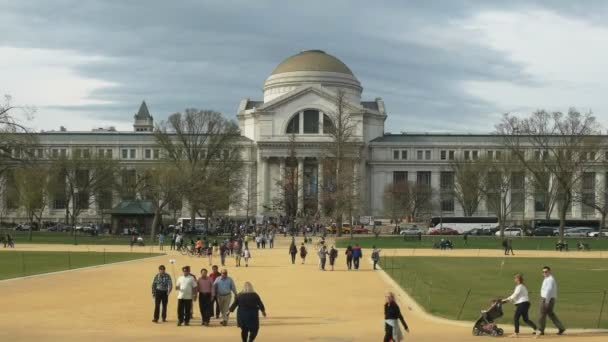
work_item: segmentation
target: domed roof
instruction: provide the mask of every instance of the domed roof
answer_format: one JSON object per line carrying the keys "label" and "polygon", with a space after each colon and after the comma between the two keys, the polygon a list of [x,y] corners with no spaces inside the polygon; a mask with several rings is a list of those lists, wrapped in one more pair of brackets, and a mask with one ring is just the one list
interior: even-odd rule
{"label": "domed roof", "polygon": [[350,69],[341,61],[335,57],[326,53],[321,50],[305,50],[288,58],[278,65],[273,71],[271,75],[289,72],[306,71],[312,71],[331,72],[347,74],[354,77],[354,75]]}

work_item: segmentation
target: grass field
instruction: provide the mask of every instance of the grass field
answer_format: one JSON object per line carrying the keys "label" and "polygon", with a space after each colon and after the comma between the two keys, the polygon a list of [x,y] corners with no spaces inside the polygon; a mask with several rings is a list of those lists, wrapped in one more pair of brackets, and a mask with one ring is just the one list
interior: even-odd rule
{"label": "grass field", "polygon": [[[459,318],[472,321],[478,318],[481,309],[487,307],[491,298],[504,298],[511,294],[514,288],[513,274],[522,272],[529,291],[532,306],[530,312],[532,320],[537,321],[538,317],[539,295],[542,278],[541,270],[544,265],[551,265],[558,284],[558,299],[555,311],[567,328],[597,328],[603,304],[605,305],[599,327],[608,329],[608,298],[605,298],[608,287],[608,265],[603,259],[583,259],[517,258],[505,259],[491,258],[451,257],[383,257],[380,262],[384,270],[410,294],[420,304],[432,314],[453,319]],[[505,304],[505,315],[500,322],[512,325],[513,305]]]}
{"label": "grass field", "polygon": [[[10,233],[15,239],[16,244],[24,243],[45,244],[74,244],[75,239],[72,233],[68,232],[57,232],[37,231],[33,232],[33,236],[31,241],[29,240],[27,231],[4,230],[0,230],[0,234]],[[130,236],[120,235],[106,235],[92,236],[86,233],[77,233],[76,239],[76,243],[84,245],[130,245]],[[147,246],[151,245],[150,235],[143,235],[144,241]],[[166,237],[165,241],[165,245],[170,245],[170,237]],[[196,235],[190,235],[196,240]],[[157,244],[154,241],[152,244]]]}
{"label": "grass field", "polygon": [[0,280],[38,274],[85,267],[90,266],[113,263],[123,261],[139,259],[160,254],[128,253],[121,252],[117,253],[93,252],[32,252],[2,251],[0,254]]}
{"label": "grass field", "polygon": [[[352,240],[348,237],[339,238],[336,243],[337,247],[345,248],[348,245],[353,245],[357,243],[364,248],[370,248],[374,245],[380,248],[432,248],[434,243],[439,241],[443,237],[433,236],[423,236],[421,241],[410,237],[405,241],[403,237],[397,236],[383,236],[376,238],[373,236],[355,236]],[[469,236],[466,246],[462,236],[445,236],[452,241],[457,249],[502,249],[501,239],[497,237],[479,237]],[[559,238],[551,237],[512,237],[514,251],[521,250],[554,250],[556,242]],[[594,238],[570,238],[565,240],[567,241],[571,250],[575,250],[578,241],[582,241],[589,244],[592,250],[608,250],[608,239],[604,238],[600,239]]]}

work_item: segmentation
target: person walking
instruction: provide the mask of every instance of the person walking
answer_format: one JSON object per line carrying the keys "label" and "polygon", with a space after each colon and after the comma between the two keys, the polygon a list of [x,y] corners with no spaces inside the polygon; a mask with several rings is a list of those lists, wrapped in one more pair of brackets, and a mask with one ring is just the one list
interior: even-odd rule
{"label": "person walking", "polygon": [[508,255],[510,251],[511,255],[514,255],[513,246],[513,242],[511,238],[509,238],[506,240],[505,255]]}
{"label": "person walking", "polygon": [[197,285],[199,305],[199,309],[201,314],[202,320],[201,324],[208,326],[211,318],[213,314],[213,306],[212,299],[214,296],[214,287],[213,285],[214,279],[208,276],[208,271],[204,267],[201,271],[201,276],[197,281]]}
{"label": "person walking", "polygon": [[171,236],[171,243],[170,250],[175,250],[176,248],[176,241],[177,233],[174,231]]}
{"label": "person walking", "polygon": [[262,239],[262,238],[261,234],[257,234],[255,237],[256,244],[256,248],[259,249],[261,245]]}
{"label": "person walking", "polygon": [[384,315],[385,323],[385,333],[384,337],[383,342],[398,342],[403,341],[403,335],[401,331],[399,326],[399,322],[401,322],[405,330],[405,331],[409,333],[409,327],[405,321],[403,316],[392,292],[387,292],[385,295]]}
{"label": "person walking", "polygon": [[[211,316],[213,317],[215,312],[215,318],[218,319],[220,314],[219,308],[219,304],[217,300],[217,296],[215,296],[215,292],[214,291],[214,295],[212,298],[212,307]],[[221,276],[221,274],[218,270],[218,266],[217,265],[213,265],[212,267],[212,271],[209,275],[209,276],[215,283],[215,280]],[[215,307],[215,310],[212,309]]]}
{"label": "person walking", "polygon": [[350,270],[352,269],[353,257],[353,250],[352,246],[348,245],[345,252],[346,257],[347,269]]}
{"label": "person walking", "polygon": [[180,326],[183,324],[188,325],[191,317],[192,306],[192,302],[196,295],[196,286],[197,284],[195,278],[191,276],[189,266],[184,266],[182,269],[183,275],[179,277],[176,282],[176,289],[178,292],[178,304],[177,313],[178,321],[177,325]]}
{"label": "person walking", "polygon": [[529,319],[528,314],[530,306],[529,296],[527,288],[524,283],[523,275],[518,273],[514,275],[514,281],[516,285],[513,293],[502,301],[503,303],[512,302],[515,306],[514,321],[514,325],[515,329],[514,334],[510,337],[519,337],[520,316],[523,320],[527,324],[534,330],[534,334],[536,335],[537,326]]}
{"label": "person walking", "polygon": [[269,241],[269,248],[274,248],[274,242],[275,234],[274,229],[269,233],[268,237]]}
{"label": "person walking", "polygon": [[248,262],[251,257],[251,253],[249,249],[246,247],[243,252],[243,257],[245,261],[245,267],[248,267]]}
{"label": "person walking", "polygon": [[300,256],[302,260],[302,264],[306,263],[305,262],[306,257],[307,253],[307,250],[304,243],[302,243],[300,247]]}
{"label": "person walking", "polygon": [[181,234],[179,233],[176,234],[175,245],[175,247],[178,251],[183,245],[183,238]]}
{"label": "person walking", "polygon": [[378,268],[376,267],[378,263],[379,262],[381,249],[377,248],[375,247],[377,246],[373,246],[372,249],[373,249],[372,252],[371,256],[373,263],[373,270],[375,270]]}
{"label": "person walking", "polygon": [[160,234],[159,232],[158,238],[159,246],[159,250],[163,251],[164,249],[165,235],[161,232]]}
{"label": "person walking", "polygon": [[214,289],[219,306],[219,310],[222,316],[221,325],[226,326],[228,322],[229,309],[231,299],[231,294],[237,295],[236,287],[234,282],[232,278],[228,277],[228,272],[226,269],[222,269],[221,276],[214,281]]}
{"label": "person walking", "polygon": [[225,242],[220,245],[219,252],[220,250],[220,257],[221,265],[224,266],[225,266],[225,259],[227,255],[229,252],[229,250]]}
{"label": "person walking", "polygon": [[325,271],[326,259],[328,254],[326,246],[322,244],[318,251],[318,255],[320,262],[320,269],[323,271]]}
{"label": "person walking", "polygon": [[363,256],[362,250],[358,244],[355,244],[352,251],[353,261],[353,263],[355,270],[359,270],[360,260]]}
{"label": "person walking", "polygon": [[336,248],[332,245],[329,252],[329,262],[330,260],[331,271],[335,271],[334,270],[335,261],[338,255],[338,252]]}
{"label": "person walking", "polygon": [[550,266],[544,266],[542,270],[544,278],[541,288],[541,302],[540,306],[539,335],[544,335],[546,323],[546,317],[549,316],[553,323],[558,329],[558,335],[562,335],[566,329],[562,323],[554,312],[554,308],[557,297],[557,284],[555,279],[552,274]]}
{"label": "person walking", "polygon": [[261,243],[262,249],[265,249],[266,248],[266,244],[268,239],[268,237],[266,233],[264,233],[261,237]]}
{"label": "person walking", "polygon": [[241,329],[241,336],[242,342],[253,342],[257,336],[259,331],[259,318],[258,311],[260,311],[264,317],[267,317],[266,310],[264,305],[259,295],[255,292],[251,282],[245,282],[243,286],[243,290],[237,295],[229,310],[232,312],[238,307],[237,316],[237,324]]}
{"label": "person walking", "polygon": [[502,242],[502,245],[504,249],[504,255],[508,255],[508,242],[506,238],[504,238]]}
{"label": "person walking", "polygon": [[235,247],[235,265],[236,267],[240,267],[241,265],[241,259],[243,255],[243,250],[241,244],[237,241]]}
{"label": "person walking", "polygon": [[[152,284],[152,295],[154,299],[155,305],[153,317],[153,322],[157,324],[160,316],[163,322],[166,322],[167,312],[168,297],[173,287],[172,282],[170,275],[165,272],[166,270],[164,265],[160,265],[158,268],[158,273],[154,276]],[[160,308],[162,304],[162,314],[160,314]]]}
{"label": "person walking", "polygon": [[297,256],[298,250],[295,244],[295,241],[292,241],[289,248],[289,253],[291,257],[292,264],[295,264],[296,254]]}

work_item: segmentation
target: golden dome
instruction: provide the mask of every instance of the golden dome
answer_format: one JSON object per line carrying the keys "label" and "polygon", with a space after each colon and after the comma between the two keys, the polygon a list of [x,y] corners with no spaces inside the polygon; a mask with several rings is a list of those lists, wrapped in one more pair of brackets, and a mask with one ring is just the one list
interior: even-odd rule
{"label": "golden dome", "polygon": [[305,50],[286,59],[273,70],[272,75],[289,72],[308,71],[331,72],[347,74],[354,77],[354,75],[350,69],[342,62],[334,56],[327,54],[321,50]]}

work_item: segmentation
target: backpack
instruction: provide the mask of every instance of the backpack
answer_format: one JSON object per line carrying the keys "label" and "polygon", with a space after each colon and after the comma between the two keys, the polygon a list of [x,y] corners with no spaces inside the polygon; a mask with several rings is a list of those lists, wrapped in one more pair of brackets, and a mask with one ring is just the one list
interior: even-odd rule
{"label": "backpack", "polygon": [[378,260],[379,258],[379,253],[377,251],[373,251],[371,256],[372,258],[372,260]]}

